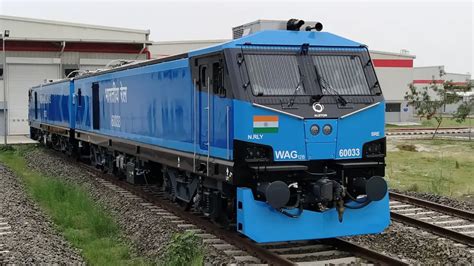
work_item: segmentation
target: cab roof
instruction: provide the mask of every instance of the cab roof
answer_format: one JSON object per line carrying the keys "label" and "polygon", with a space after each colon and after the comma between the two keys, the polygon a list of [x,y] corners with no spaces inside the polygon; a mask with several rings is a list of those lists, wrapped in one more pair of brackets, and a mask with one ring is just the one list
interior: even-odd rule
{"label": "cab roof", "polygon": [[350,40],[328,32],[302,31],[272,30],[265,30],[267,31],[262,31],[234,40],[213,46],[188,52],[189,56],[196,56],[218,51],[228,48],[240,48],[244,45],[267,45],[290,46],[300,46],[306,43],[311,46],[326,47],[365,47],[363,44]]}

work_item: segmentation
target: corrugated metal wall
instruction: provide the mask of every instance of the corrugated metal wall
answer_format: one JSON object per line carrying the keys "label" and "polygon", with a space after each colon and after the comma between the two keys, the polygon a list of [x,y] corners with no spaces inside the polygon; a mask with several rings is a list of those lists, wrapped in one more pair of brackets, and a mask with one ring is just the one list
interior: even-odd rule
{"label": "corrugated metal wall", "polygon": [[[29,127],[27,122],[28,114],[28,91],[30,87],[37,85],[48,79],[59,79],[65,77],[65,70],[79,69],[79,68],[91,70],[104,67],[108,62],[118,59],[129,59],[133,60],[138,58],[142,60],[146,58],[146,54],[142,54],[98,53],[90,53],[68,52],[63,53],[57,52],[16,51],[11,51],[7,53],[8,67],[6,72],[7,76],[7,98],[9,102],[7,105],[9,109],[8,118],[9,135],[23,135],[29,133]],[[81,65],[81,59],[86,59],[95,64]],[[0,87],[0,91],[3,100],[3,91]],[[4,126],[3,119],[1,129]]]}

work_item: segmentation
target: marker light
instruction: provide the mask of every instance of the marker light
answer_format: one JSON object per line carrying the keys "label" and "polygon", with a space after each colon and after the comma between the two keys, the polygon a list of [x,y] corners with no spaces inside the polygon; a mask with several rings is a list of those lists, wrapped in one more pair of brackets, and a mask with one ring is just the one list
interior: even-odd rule
{"label": "marker light", "polygon": [[310,131],[312,135],[317,135],[319,133],[320,129],[318,125],[313,125],[310,127]]}
{"label": "marker light", "polygon": [[332,133],[332,126],[328,124],[327,124],[325,125],[324,125],[323,129],[323,133],[326,135],[328,135]]}

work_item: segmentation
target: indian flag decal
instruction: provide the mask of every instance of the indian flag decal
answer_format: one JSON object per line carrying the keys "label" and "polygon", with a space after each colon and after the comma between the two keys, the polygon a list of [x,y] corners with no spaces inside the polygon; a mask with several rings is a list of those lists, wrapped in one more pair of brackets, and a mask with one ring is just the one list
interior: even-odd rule
{"label": "indian flag decal", "polygon": [[278,116],[253,116],[253,133],[276,133],[278,132],[279,124],[279,120]]}

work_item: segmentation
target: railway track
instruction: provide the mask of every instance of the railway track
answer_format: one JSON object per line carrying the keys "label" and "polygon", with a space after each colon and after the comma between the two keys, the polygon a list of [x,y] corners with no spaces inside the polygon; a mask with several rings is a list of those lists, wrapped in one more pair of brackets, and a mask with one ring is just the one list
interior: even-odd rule
{"label": "railway track", "polygon": [[[406,128],[402,127],[396,128],[388,128],[387,132],[394,132],[413,131],[432,131],[436,130],[436,127],[408,127]],[[454,130],[469,130],[469,127],[442,127],[438,128],[439,131]]]}
{"label": "railway track", "polygon": [[474,213],[423,200],[394,192],[390,192],[390,200],[391,218],[396,221],[423,229],[444,238],[450,239],[469,249],[470,254],[474,254]]}
{"label": "railway track", "polygon": [[257,244],[234,231],[224,229],[213,223],[206,217],[196,212],[186,211],[176,204],[167,199],[158,187],[152,185],[144,186],[131,185],[108,174],[104,174],[88,165],[80,164],[90,175],[96,178],[98,182],[131,200],[137,200],[152,212],[174,223],[184,231],[192,232],[202,239],[202,242],[222,251],[234,259],[236,263],[243,264],[295,265],[317,265],[363,263],[390,265],[409,265],[402,261],[341,239],[328,239],[321,241],[306,241],[265,244]]}
{"label": "railway track", "polygon": [[[1,217],[0,218],[0,239],[7,236],[8,235],[12,234],[11,227],[8,223],[5,218]],[[8,247],[3,244],[0,244],[0,265],[4,265],[10,262],[10,252],[8,249]]]}
{"label": "railway track", "polygon": [[388,129],[386,133],[387,137],[425,137],[432,136],[436,132],[437,137],[454,138],[464,138],[463,135],[467,135],[474,130],[468,128],[462,127],[453,127],[451,128],[441,128],[437,130],[434,128],[404,128]]}

